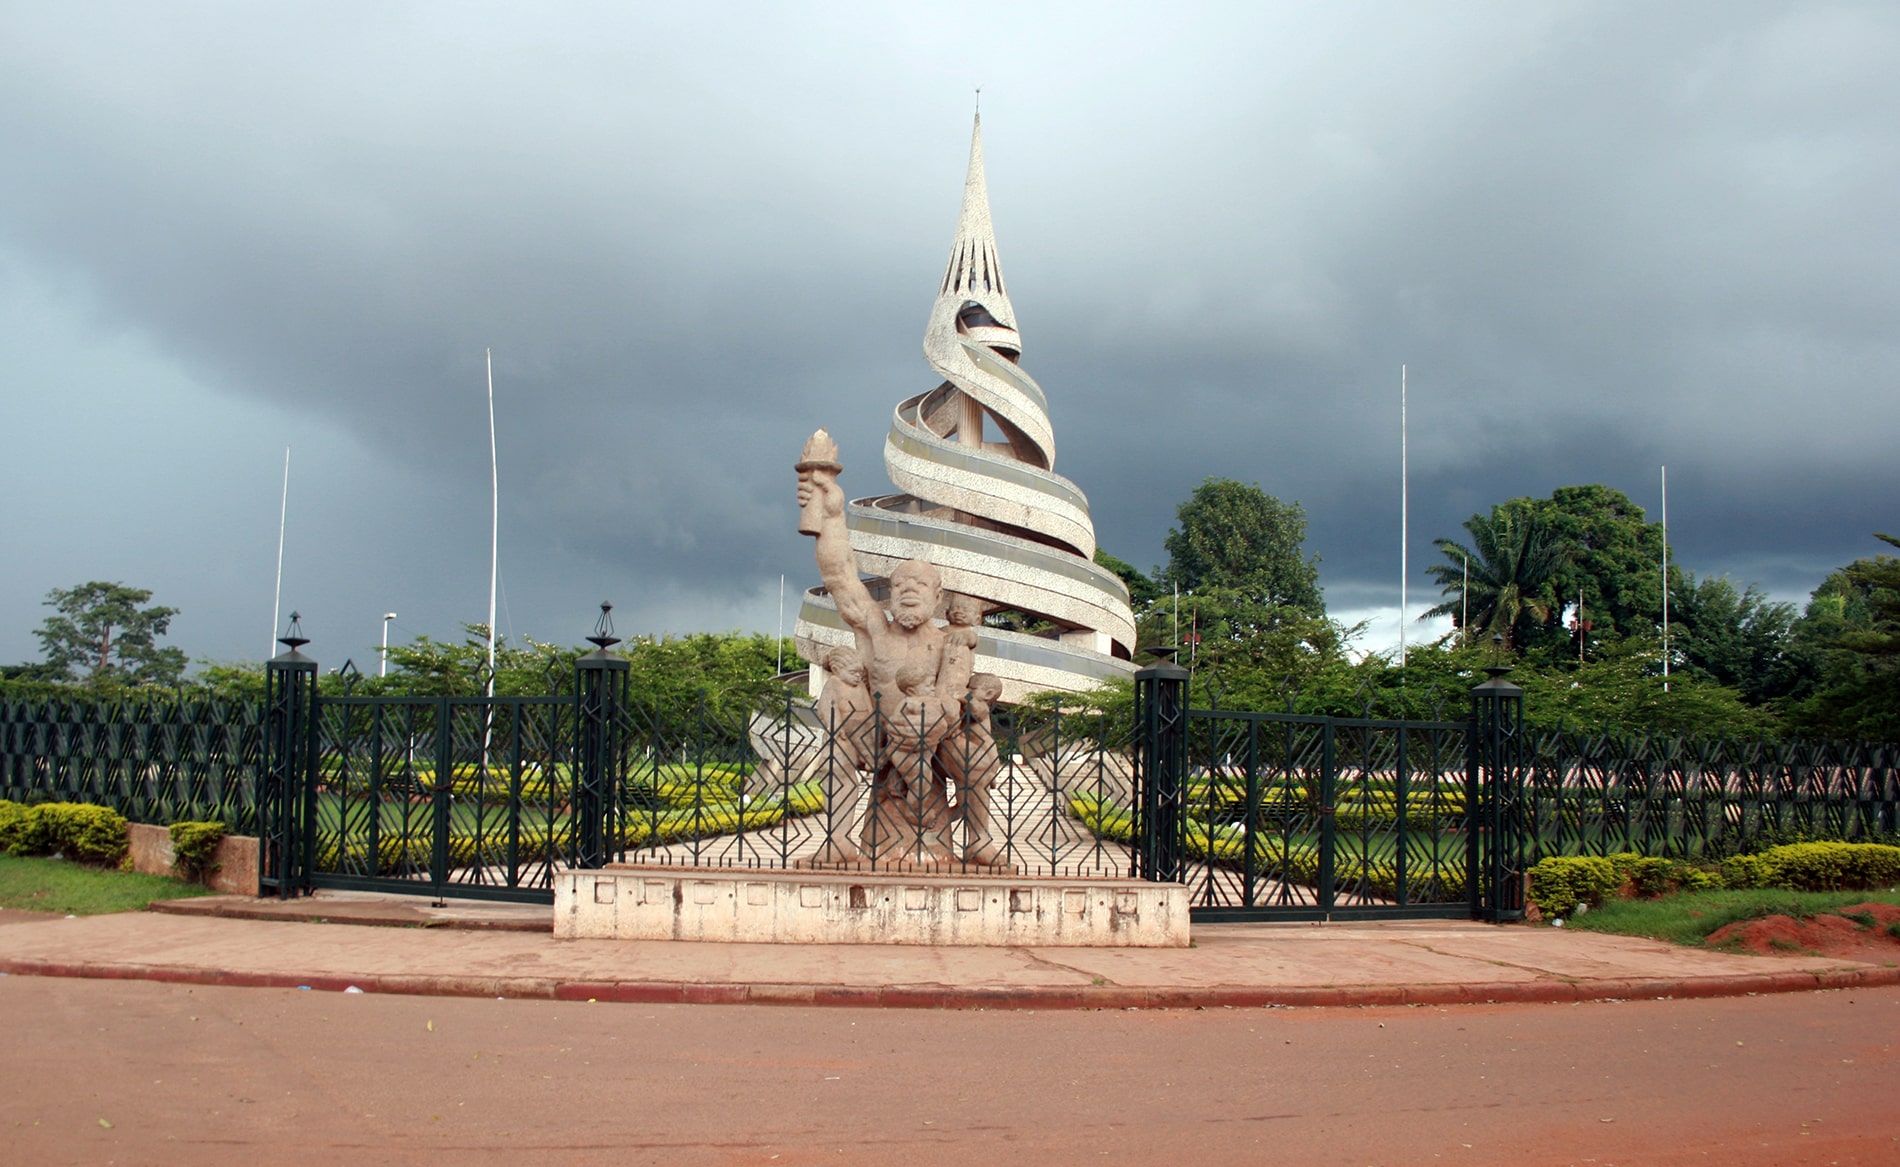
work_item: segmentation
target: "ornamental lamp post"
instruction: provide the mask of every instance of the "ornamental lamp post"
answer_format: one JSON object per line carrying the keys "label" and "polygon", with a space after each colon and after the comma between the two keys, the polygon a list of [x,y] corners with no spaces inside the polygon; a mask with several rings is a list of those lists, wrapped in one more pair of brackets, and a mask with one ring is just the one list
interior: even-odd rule
{"label": "ornamental lamp post", "polygon": [[382,618],[382,630],[381,663],[379,669],[379,678],[386,677],[389,623],[398,617],[395,612],[387,612]]}

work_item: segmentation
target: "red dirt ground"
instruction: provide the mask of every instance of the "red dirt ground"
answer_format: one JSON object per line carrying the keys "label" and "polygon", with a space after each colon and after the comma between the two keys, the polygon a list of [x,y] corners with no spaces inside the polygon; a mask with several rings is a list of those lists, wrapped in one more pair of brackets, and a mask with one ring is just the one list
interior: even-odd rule
{"label": "red dirt ground", "polygon": [[[1727,925],[1710,935],[1706,943],[1711,947],[1733,947],[1764,955],[1787,955],[1797,951],[1840,959],[1885,964],[1900,962],[1900,939],[1887,930],[1900,920],[1900,904],[1866,903],[1844,907],[1837,913],[1821,914],[1799,921],[1781,913]],[[1869,915],[1876,921],[1871,928],[1848,916]]]}

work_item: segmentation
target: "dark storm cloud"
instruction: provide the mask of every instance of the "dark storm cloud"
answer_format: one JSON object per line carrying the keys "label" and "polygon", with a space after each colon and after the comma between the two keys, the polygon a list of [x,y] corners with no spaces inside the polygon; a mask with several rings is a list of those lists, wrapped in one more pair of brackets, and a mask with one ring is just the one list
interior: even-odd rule
{"label": "dark storm cloud", "polygon": [[[365,451],[348,481],[298,478],[316,553],[303,590],[367,628],[398,593],[440,634],[485,604],[487,463],[481,349],[495,348],[507,576],[514,616],[538,636],[560,635],[600,593],[620,597],[633,625],[768,626],[779,572],[805,584],[810,547],[790,531],[789,465],[806,433],[823,424],[840,437],[854,494],[880,490],[879,442],[894,402],[930,385],[917,348],[961,191],[969,84],[985,82],[991,197],[1031,370],[1050,393],[1061,468],[1089,492],[1103,544],[1144,567],[1157,561],[1174,506],[1206,475],[1235,476],[1304,502],[1334,605],[1397,591],[1398,365],[1410,365],[1414,564],[1475,509],[1570,482],[1605,481],[1654,507],[1657,465],[1670,465],[1672,536],[1685,563],[1799,594],[1893,526],[1897,256],[1893,228],[1900,21],[1882,5],[1205,8],[1159,22],[1148,8],[1104,11],[1085,28],[1064,12],[925,16],[833,7],[704,15],[578,7],[551,18],[469,6],[15,10],[0,41],[0,262],[28,285],[62,289],[99,333],[134,334],[215,396],[332,429]],[[24,655],[33,617],[10,620],[0,657]],[[8,605],[72,580],[22,582]],[[57,545],[59,517],[19,537]]]}

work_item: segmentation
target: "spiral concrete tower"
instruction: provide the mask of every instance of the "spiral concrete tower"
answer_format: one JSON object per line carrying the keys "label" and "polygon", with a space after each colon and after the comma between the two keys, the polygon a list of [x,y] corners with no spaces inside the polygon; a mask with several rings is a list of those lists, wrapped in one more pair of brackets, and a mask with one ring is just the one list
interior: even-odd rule
{"label": "spiral concrete tower", "polygon": [[[872,594],[881,598],[888,573],[906,559],[923,558],[938,566],[946,590],[979,599],[990,616],[1036,632],[986,625],[979,630],[976,669],[1002,678],[1005,703],[1042,690],[1078,691],[1133,673],[1134,622],[1125,586],[1114,574],[1094,564],[1095,538],[1086,497],[1075,484],[1054,472],[1055,446],[1044,392],[1019,365],[1022,347],[998,258],[986,189],[979,114],[974,128],[967,177],[955,240],[924,338],[925,359],[942,380],[936,388],[898,403],[883,451],[887,472],[900,493],[854,500],[846,507],[851,543]],[[795,631],[800,654],[816,663],[833,646],[849,647],[854,639],[823,588],[807,591]],[[814,692],[822,683],[822,669],[813,668]]]}

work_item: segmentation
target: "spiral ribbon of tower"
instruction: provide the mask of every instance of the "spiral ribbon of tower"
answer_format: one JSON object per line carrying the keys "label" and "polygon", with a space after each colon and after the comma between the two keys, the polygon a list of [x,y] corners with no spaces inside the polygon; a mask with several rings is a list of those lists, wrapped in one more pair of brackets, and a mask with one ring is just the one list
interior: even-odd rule
{"label": "spiral ribbon of tower", "polygon": [[[969,169],[955,242],[923,340],[926,360],[942,381],[936,388],[898,403],[885,444],[885,469],[901,493],[853,500],[845,514],[861,569],[884,577],[905,559],[926,558],[938,567],[947,590],[975,597],[990,611],[1009,610],[1038,626],[1036,634],[985,627],[979,636],[979,668],[1002,677],[1006,702],[1038,689],[1078,690],[1129,672],[1135,629],[1126,589],[1118,577],[1094,563],[1095,539],[1086,496],[1073,482],[1054,472],[1055,444],[1044,391],[1019,364],[1022,348],[996,249],[984,177],[980,118],[973,133]],[[851,641],[821,588],[807,596],[796,633],[807,658]]]}

